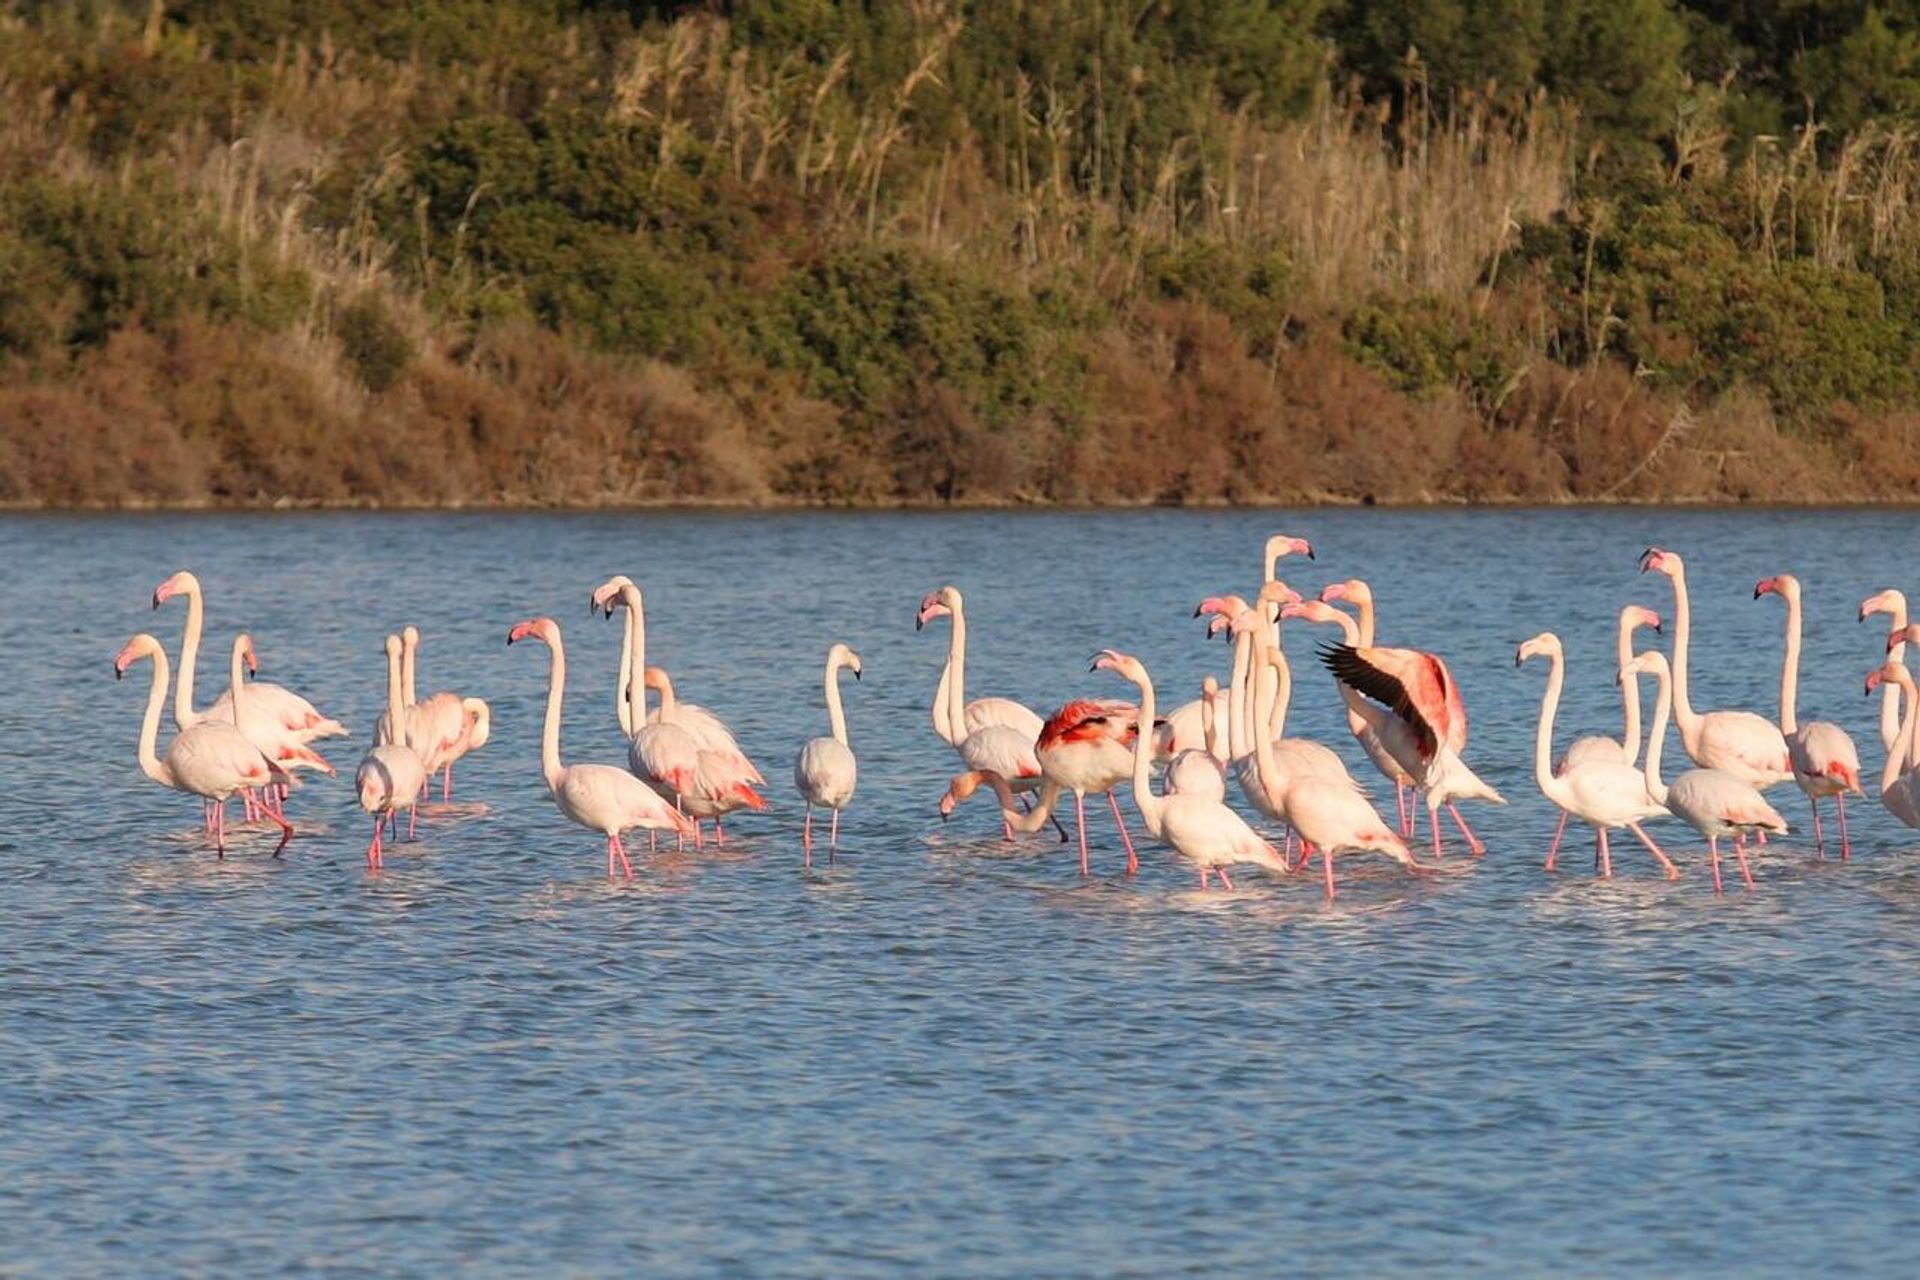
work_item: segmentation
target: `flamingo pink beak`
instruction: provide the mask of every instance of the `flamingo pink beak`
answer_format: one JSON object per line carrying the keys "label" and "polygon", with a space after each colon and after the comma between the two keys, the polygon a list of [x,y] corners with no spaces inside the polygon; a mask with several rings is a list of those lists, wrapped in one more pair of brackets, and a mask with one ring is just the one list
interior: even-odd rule
{"label": "flamingo pink beak", "polygon": [[1345,598],[1347,594],[1347,586],[1343,583],[1331,583],[1324,587],[1319,598],[1322,603],[1331,603]]}
{"label": "flamingo pink beak", "polygon": [[540,632],[540,624],[545,619],[536,618],[523,621],[517,624],[510,630],[506,641],[510,645],[530,635],[538,636]]}

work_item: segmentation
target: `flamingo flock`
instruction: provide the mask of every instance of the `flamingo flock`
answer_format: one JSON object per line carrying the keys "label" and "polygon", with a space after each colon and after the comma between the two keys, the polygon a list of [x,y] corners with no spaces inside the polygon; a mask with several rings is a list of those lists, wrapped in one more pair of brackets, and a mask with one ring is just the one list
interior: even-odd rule
{"label": "flamingo flock", "polygon": [[[1460,871],[1488,853],[1460,805],[1507,801],[1473,766],[1464,688],[1440,651],[1380,643],[1374,587],[1360,577],[1334,580],[1307,596],[1276,576],[1286,557],[1317,558],[1307,540],[1278,533],[1261,545],[1261,578],[1251,595],[1206,595],[1192,612],[1231,647],[1226,682],[1209,673],[1191,698],[1161,714],[1160,689],[1141,658],[1114,646],[1096,652],[1089,666],[1129,688],[1072,688],[1049,715],[1004,696],[967,697],[967,602],[950,583],[925,594],[915,614],[916,631],[945,618],[948,647],[929,710],[934,733],[958,758],[936,808],[948,820],[976,794],[991,795],[1004,841],[1053,830],[1071,841],[1054,810],[1072,794],[1080,876],[1095,874],[1085,800],[1103,797],[1125,856],[1124,875],[1138,875],[1143,860],[1121,794],[1128,792],[1138,829],[1197,873],[1203,894],[1249,866],[1282,881],[1308,876],[1337,898],[1336,860],[1371,853],[1410,877]],[[1653,608],[1625,601],[1614,615],[1612,681],[1620,699],[1620,735],[1579,735],[1556,752],[1556,721],[1570,675],[1561,636],[1544,630],[1516,647],[1514,666],[1545,662],[1531,761],[1535,786],[1560,813],[1543,865],[1553,873],[1569,823],[1592,829],[1596,875],[1614,876],[1610,832],[1630,833],[1666,880],[1682,878],[1682,863],[1647,827],[1674,818],[1701,840],[1715,893],[1723,892],[1722,841],[1750,890],[1756,848],[1791,831],[1767,793],[1791,782],[1806,799],[1815,858],[1828,854],[1822,802],[1832,801],[1841,862],[1853,855],[1846,798],[1864,795],[1858,749],[1838,723],[1800,717],[1803,585],[1792,573],[1760,578],[1752,598],[1778,597],[1785,606],[1777,715],[1739,708],[1695,709],[1687,567],[1680,554],[1654,546],[1638,559],[1640,573],[1665,576],[1671,591],[1671,633]],[[614,701],[624,763],[566,762],[560,748],[568,663],[560,625],[550,616],[531,616],[507,630],[508,645],[535,640],[549,652],[539,774],[561,815],[604,838],[609,878],[634,876],[629,834],[672,835],[676,851],[726,845],[726,818],[768,809],[767,782],[719,713],[681,698],[666,667],[649,664],[644,592],[631,577],[612,576],[588,595],[594,616],[624,618]],[[278,858],[297,832],[286,811],[301,772],[336,775],[316,744],[349,731],[288,687],[255,679],[259,658],[250,634],[233,638],[227,687],[207,710],[195,708],[194,671],[207,609],[199,579],[183,570],[155,588],[153,609],[180,595],[188,602],[173,697],[174,734],[162,750],[159,736],[173,672],[160,640],[137,633],[114,658],[116,677],[147,660],[153,672],[135,757],[147,778],[201,800],[203,827],[219,858],[228,850],[228,803],[238,797],[249,822],[273,827]],[[454,764],[490,741],[489,703],[448,690],[416,696],[421,632],[409,624],[386,636],[379,655],[385,703],[354,777],[359,806],[374,821],[365,863],[379,872],[403,810],[411,841],[422,813],[451,812]],[[1867,694],[1880,690],[1881,806],[1905,825],[1920,830],[1920,696],[1903,656],[1920,635],[1900,591],[1881,591],[1859,604],[1859,621],[1885,615],[1889,629],[1864,678]],[[820,673],[827,732],[803,742],[793,760],[804,864],[813,865],[816,809],[825,813],[827,860],[834,860],[860,773],[843,697],[843,674],[861,680],[864,661],[847,643],[831,644]],[[1288,733],[1297,686],[1284,635],[1289,620],[1317,630],[1316,665],[1332,678],[1345,733],[1334,743]],[[1691,765],[1668,782],[1661,765],[1670,722]],[[1443,811],[1469,858],[1448,860]],[[1340,749],[1349,736],[1366,767],[1357,778]],[[1670,652],[1637,646],[1643,631],[1670,640]],[[1117,621],[1143,632],[1151,617]],[[1392,788],[1390,812],[1372,794]]]}

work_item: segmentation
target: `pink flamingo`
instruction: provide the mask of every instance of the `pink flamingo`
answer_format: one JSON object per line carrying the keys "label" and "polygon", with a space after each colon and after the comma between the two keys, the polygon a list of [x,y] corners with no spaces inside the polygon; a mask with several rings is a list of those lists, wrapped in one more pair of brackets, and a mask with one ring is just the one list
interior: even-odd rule
{"label": "pink flamingo", "polygon": [[[163,759],[157,755],[157,731],[166,700],[169,670],[164,648],[147,632],[135,635],[115,658],[116,679],[122,678],[132,663],[146,657],[153,661],[153,677],[138,745],[138,760],[144,774],[160,785],[199,796],[208,803],[212,817],[209,832],[215,839],[217,855],[223,859],[225,845],[224,802],[237,792],[262,788],[286,775],[233,725],[211,720],[176,731]],[[247,696],[241,666],[252,644],[244,634],[236,638],[232,666],[236,696],[234,702],[244,713]],[[293,830],[283,817],[270,811],[266,815],[281,828],[281,838],[273,853],[278,856],[292,837]]]}
{"label": "pink flamingo", "polygon": [[[1474,798],[1505,805],[1505,798],[1476,775],[1461,759],[1467,732],[1466,712],[1458,688],[1444,660],[1430,652],[1400,648],[1341,645],[1322,650],[1322,660],[1338,680],[1386,707],[1405,732],[1384,734],[1381,742],[1426,795],[1436,859],[1442,856],[1438,810],[1444,804],[1475,856],[1483,856],[1485,848],[1457,810],[1457,799]],[[1353,596],[1357,580],[1324,588],[1321,598]]]}
{"label": "pink flamingo", "polygon": [[1665,656],[1656,650],[1640,654],[1632,664],[1635,671],[1653,675],[1657,681],[1656,708],[1643,768],[1647,793],[1709,840],[1710,863],[1716,894],[1723,892],[1717,841],[1723,836],[1734,836],[1736,856],[1747,887],[1751,889],[1754,883],[1744,847],[1745,834],[1771,831],[1783,835],[1788,829],[1785,820],[1770,806],[1756,788],[1724,770],[1695,768],[1680,774],[1669,788],[1661,782],[1660,763],[1667,722],[1674,702],[1673,681]]}
{"label": "pink flamingo", "polygon": [[[1081,699],[1067,703],[1044,722],[1034,753],[1044,780],[1075,796],[1081,875],[1090,875],[1084,799],[1086,794],[1106,795],[1127,855],[1127,875],[1137,874],[1139,860],[1115,795],[1116,787],[1131,776],[1132,744],[1138,735],[1139,709],[1131,704],[1111,700]],[[1052,805],[1043,801],[1038,810],[1049,813]]]}
{"label": "pink flamingo", "polygon": [[646,640],[644,601],[640,589],[631,579],[619,574],[593,592],[590,607],[611,617],[616,607],[625,609],[624,633],[616,698],[616,712],[623,734],[629,738],[629,770],[684,813],[684,798],[697,790],[702,745],[687,727],[649,716],[645,696]]}
{"label": "pink flamingo", "polygon": [[421,701],[416,696],[415,674],[420,632],[410,624],[402,630],[402,694],[406,708],[407,742],[424,761],[430,781],[433,774],[443,772],[442,803],[451,802],[452,764],[486,743],[490,733],[490,708],[483,700],[442,690]]}
{"label": "pink flamingo", "polygon": [[1672,667],[1672,713],[1688,756],[1700,767],[1724,770],[1759,790],[1793,779],[1787,743],[1778,726],[1753,712],[1729,710],[1696,713],[1689,697],[1688,666],[1690,631],[1690,603],[1683,562],[1678,554],[1651,547],[1641,557],[1640,570],[1664,573],[1671,580],[1675,599]]}
{"label": "pink flamingo", "polygon": [[724,816],[742,809],[765,810],[767,802],[754,788],[765,780],[740,749],[725,725],[704,708],[678,702],[670,676],[660,667],[645,668],[645,687],[657,691],[660,697],[659,721],[684,728],[699,746],[692,788],[682,794],[682,809],[695,819],[694,829],[696,848],[702,845],[701,819],[713,819],[717,844],[725,847]]}
{"label": "pink flamingo", "polygon": [[[1149,735],[1135,734],[1134,746],[1133,794],[1148,834],[1165,842],[1199,868],[1204,892],[1211,873],[1217,871],[1226,889],[1233,889],[1227,867],[1250,863],[1284,874],[1290,870],[1280,853],[1258,836],[1239,815],[1222,803],[1204,796],[1181,793],[1156,796],[1151,789],[1150,775],[1152,750]],[[1093,659],[1091,670],[1110,670],[1134,683],[1140,692],[1139,722],[1146,725],[1154,721],[1155,705],[1151,676],[1136,657],[1105,649]]]}
{"label": "pink flamingo", "polygon": [[1023,733],[1029,742],[1036,740],[1044,723],[1037,713],[1010,698],[990,697],[968,701],[965,696],[966,623],[963,597],[957,588],[948,584],[924,596],[916,616],[916,632],[938,617],[950,617],[951,627],[948,657],[934,699],[931,718],[937,735],[955,749],[971,734],[990,725],[1008,726]]}
{"label": "pink flamingo", "polygon": [[[1415,781],[1387,747],[1383,735],[1397,735],[1411,741],[1409,731],[1383,709],[1367,701],[1348,685],[1336,680],[1336,685],[1347,711],[1348,728],[1380,775],[1395,785],[1398,831],[1404,839],[1412,835],[1413,813],[1409,798]],[[1366,634],[1355,618],[1320,600],[1282,607],[1282,618],[1302,618],[1310,622],[1339,626],[1344,644],[1360,648],[1366,641]],[[1371,603],[1368,595],[1366,618],[1371,619]]]}
{"label": "pink flamingo", "polygon": [[[392,739],[372,745],[356,770],[356,787],[361,808],[374,817],[374,833],[366,854],[369,871],[383,867],[383,830],[389,818],[403,807],[410,812],[408,838],[413,839],[420,797],[430,775],[420,753],[401,741]],[[387,725],[405,725],[406,719],[402,687],[403,639],[390,634],[384,643],[387,662]]]}
{"label": "pink flamingo", "polygon": [[1164,780],[1167,791],[1207,795],[1214,799],[1225,801],[1226,779],[1222,763],[1229,759],[1227,746],[1218,729],[1219,718],[1226,712],[1228,694],[1222,691],[1216,678],[1209,674],[1202,681],[1202,697],[1194,703],[1200,708],[1201,726],[1199,744],[1182,748],[1173,754],[1166,767]]}
{"label": "pink flamingo", "polygon": [[615,875],[615,858],[629,879],[633,872],[620,833],[635,828],[691,834],[691,821],[628,770],[601,764],[562,765],[560,750],[560,730],[565,681],[565,653],[559,625],[544,615],[517,623],[508,633],[508,645],[530,636],[548,645],[551,653],[550,683],[542,741],[542,772],[559,811],[577,824],[606,834],[609,878]]}
{"label": "pink flamingo", "polygon": [[[1556,773],[1582,764],[1602,760],[1634,765],[1638,758],[1641,732],[1639,696],[1636,677],[1626,672],[1633,659],[1633,634],[1639,627],[1649,626],[1659,633],[1662,624],[1656,612],[1637,605],[1627,605],[1620,610],[1616,635],[1616,682],[1622,691],[1624,726],[1623,738],[1617,740],[1605,735],[1589,735],[1576,739],[1568,748],[1555,768]],[[1545,863],[1545,870],[1555,870],[1557,852],[1569,819],[1569,812],[1563,808]]]}
{"label": "pink flamingo", "polygon": [[[1905,717],[1888,746],[1880,784],[1881,801],[1885,808],[1907,826],[1920,829],[1920,774],[1915,771],[1915,763],[1920,760],[1920,699],[1915,698],[1915,683],[1902,660],[1890,656],[1881,668],[1869,673],[1865,686],[1869,696],[1876,687],[1892,685],[1905,694],[1907,700]],[[1889,638],[1889,654],[1897,642]]]}
{"label": "pink flamingo", "polygon": [[1864,795],[1860,782],[1860,764],[1857,749],[1851,737],[1839,725],[1823,721],[1798,722],[1796,714],[1797,675],[1801,646],[1802,614],[1800,582],[1794,576],[1784,574],[1760,580],[1755,586],[1755,600],[1767,594],[1778,594],[1787,605],[1786,637],[1780,688],[1779,728],[1786,741],[1793,778],[1811,804],[1818,856],[1824,858],[1824,838],[1819,805],[1821,797],[1831,796],[1835,799],[1841,834],[1841,860],[1851,857],[1844,796],[1849,791]]}
{"label": "pink flamingo", "polygon": [[824,688],[831,736],[813,738],[803,745],[794,764],[794,782],[806,805],[803,838],[807,865],[811,865],[813,808],[817,805],[831,810],[830,850],[837,850],[837,837],[840,813],[852,799],[857,783],[857,761],[849,745],[838,681],[839,670],[849,670],[858,681],[863,673],[860,656],[844,644],[835,643],[829,650],[825,665]]}
{"label": "pink flamingo", "polygon": [[1564,687],[1564,656],[1561,641],[1555,634],[1546,631],[1519,645],[1515,659],[1516,668],[1532,657],[1546,656],[1551,662],[1536,732],[1535,777],[1544,796],[1558,807],[1594,827],[1597,859],[1603,879],[1612,875],[1608,834],[1610,828],[1626,827],[1654,854],[1670,880],[1679,877],[1677,867],[1641,825],[1646,819],[1668,815],[1667,806],[1651,797],[1648,780],[1622,758],[1593,753],[1585,761],[1564,761],[1557,771],[1552,764],[1553,723]]}
{"label": "pink flamingo", "polygon": [[[1888,613],[1891,619],[1890,633],[1904,633],[1908,625],[1908,609],[1904,594],[1896,589],[1886,589],[1864,600],[1859,608],[1859,621],[1864,622],[1875,613]],[[1891,750],[1899,738],[1901,726],[1900,689],[1896,683],[1889,681],[1883,683],[1879,724],[1879,730],[1883,747]],[[1895,662],[1904,662],[1904,639],[1888,652]]]}

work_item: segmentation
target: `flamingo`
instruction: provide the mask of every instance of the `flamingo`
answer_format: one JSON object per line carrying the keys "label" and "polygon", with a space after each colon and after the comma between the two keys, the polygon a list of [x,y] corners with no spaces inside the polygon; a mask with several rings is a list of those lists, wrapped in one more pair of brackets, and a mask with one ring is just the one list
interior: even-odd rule
{"label": "flamingo", "polygon": [[[115,679],[121,679],[132,663],[146,657],[153,661],[153,677],[138,745],[138,760],[144,774],[160,785],[199,796],[210,806],[217,857],[225,857],[225,802],[236,792],[260,788],[286,776],[284,772],[232,724],[211,720],[178,730],[161,758],[156,750],[158,728],[165,703],[170,670],[164,649],[151,634],[141,633],[134,636],[115,658]],[[244,633],[235,640],[232,663],[234,703],[244,711],[251,692],[244,687],[242,664],[252,644]],[[281,828],[281,838],[273,853],[278,856],[292,837],[293,827],[280,815],[269,810],[266,815]]]}
{"label": "flamingo", "polygon": [[[1886,589],[1864,600],[1859,609],[1859,620],[1864,623],[1870,615],[1883,612],[1891,616],[1890,632],[1904,633],[1908,625],[1908,609],[1904,594],[1896,589]],[[1889,681],[1883,684],[1879,724],[1880,737],[1884,748],[1890,751],[1900,736],[1901,725],[1899,684]],[[1904,644],[1904,639],[1888,652],[1894,661],[1904,662]]]}
{"label": "flamingo", "polygon": [[684,812],[684,797],[695,791],[700,763],[701,744],[686,726],[648,717],[645,693],[645,610],[641,591],[631,579],[619,574],[593,592],[589,608],[611,617],[616,607],[626,609],[616,709],[622,731],[629,741],[629,770]]}
{"label": "flamingo", "polygon": [[[1887,749],[1881,780],[1881,800],[1884,807],[1904,824],[1912,828],[1920,828],[1920,776],[1913,769],[1920,750],[1920,701],[1915,698],[1915,684],[1903,661],[1890,656],[1881,668],[1868,674],[1865,691],[1870,695],[1874,688],[1890,684],[1905,694],[1907,700],[1904,720]],[[1895,643],[1890,639],[1889,653]]]}
{"label": "flamingo", "polygon": [[[1617,740],[1605,735],[1589,735],[1576,739],[1567,749],[1555,769],[1556,773],[1578,765],[1598,760],[1616,761],[1631,766],[1636,762],[1640,748],[1640,706],[1636,676],[1622,675],[1633,659],[1633,634],[1639,627],[1649,626],[1659,633],[1662,623],[1654,611],[1635,605],[1627,605],[1620,610],[1616,635],[1616,682],[1622,690],[1624,726],[1623,738]],[[1545,863],[1545,870],[1554,871],[1557,854],[1569,819],[1569,811],[1563,808]]]}
{"label": "flamingo", "polygon": [[[1412,831],[1412,813],[1408,795],[1415,782],[1384,743],[1383,734],[1408,735],[1409,731],[1382,708],[1368,702],[1350,687],[1336,679],[1336,685],[1347,711],[1349,729],[1377,771],[1395,786],[1399,834],[1408,839]],[[1310,622],[1339,626],[1344,644],[1357,648],[1367,642],[1366,634],[1355,618],[1322,601],[1316,600],[1282,607],[1282,618],[1300,617]],[[1371,604],[1369,595],[1366,618],[1371,619]]]}
{"label": "flamingo", "polygon": [[1610,878],[1612,873],[1607,831],[1614,827],[1626,827],[1652,852],[1670,880],[1679,877],[1677,867],[1641,825],[1646,819],[1668,815],[1666,806],[1649,795],[1650,782],[1623,759],[1590,758],[1582,762],[1567,762],[1557,771],[1552,766],[1553,724],[1564,685],[1564,653],[1559,637],[1546,631],[1520,645],[1515,655],[1516,668],[1532,657],[1546,656],[1551,662],[1536,732],[1535,771],[1537,783],[1546,799],[1593,827],[1601,877]]}
{"label": "flamingo", "polygon": [[1164,779],[1167,791],[1207,795],[1214,799],[1225,801],[1226,780],[1223,762],[1228,759],[1227,747],[1218,729],[1218,721],[1226,705],[1227,696],[1220,688],[1217,678],[1209,674],[1202,681],[1202,697],[1196,701],[1201,713],[1201,745],[1187,747],[1176,752],[1167,764]]}
{"label": "flamingo", "polygon": [[483,700],[442,690],[421,701],[416,698],[415,674],[420,632],[410,624],[402,630],[402,697],[406,708],[407,742],[420,756],[426,767],[429,781],[434,773],[443,772],[442,803],[451,802],[452,764],[483,745],[490,735],[490,709]]}
{"label": "flamingo", "polygon": [[825,665],[824,688],[831,735],[811,739],[801,748],[794,765],[794,781],[806,804],[803,838],[807,865],[811,865],[813,808],[818,805],[831,810],[830,849],[837,850],[839,815],[853,797],[857,781],[857,761],[849,745],[838,681],[839,670],[846,669],[859,681],[863,668],[860,656],[843,643],[835,643],[829,650]]}
{"label": "flamingo", "polygon": [[725,846],[724,816],[742,809],[765,810],[766,801],[753,787],[765,780],[740,749],[727,727],[703,707],[678,703],[670,676],[660,667],[645,668],[644,686],[660,693],[659,721],[684,728],[699,746],[692,788],[682,795],[682,809],[694,819],[695,847],[701,847],[701,819],[713,819],[717,844]]}
{"label": "flamingo", "polygon": [[[1382,743],[1424,792],[1429,809],[1435,858],[1441,857],[1439,809],[1444,804],[1476,857],[1486,850],[1457,810],[1456,799],[1473,797],[1504,805],[1506,800],[1467,766],[1459,754],[1466,742],[1466,713],[1456,685],[1444,661],[1433,653],[1411,649],[1338,645],[1321,651],[1322,660],[1337,679],[1387,707],[1406,732],[1383,734]],[[1323,589],[1322,597],[1352,595],[1355,586],[1366,587],[1355,580]]]}
{"label": "flamingo", "polygon": [[[1204,892],[1211,873],[1217,870],[1226,889],[1234,888],[1226,868],[1251,862],[1283,874],[1289,871],[1286,860],[1236,813],[1219,800],[1178,792],[1156,797],[1150,786],[1151,748],[1148,735],[1136,734],[1134,744],[1133,795],[1148,833],[1168,844],[1199,868]],[[1140,691],[1140,724],[1153,723],[1155,708],[1151,676],[1137,658],[1112,650],[1102,650],[1092,661],[1090,670],[1110,670],[1134,683]]]}
{"label": "flamingo", "polygon": [[1654,649],[1639,655],[1631,666],[1636,672],[1654,675],[1657,682],[1656,708],[1643,767],[1645,787],[1650,795],[1709,840],[1710,863],[1716,894],[1723,892],[1717,841],[1723,836],[1734,835],[1736,856],[1746,885],[1750,890],[1754,883],[1744,846],[1746,832],[1787,833],[1787,824],[1755,787],[1725,770],[1696,768],[1681,773],[1670,787],[1661,782],[1660,763],[1666,727],[1675,698],[1673,677],[1665,656]]}
{"label": "flamingo", "polygon": [[1759,790],[1793,779],[1786,739],[1777,726],[1753,712],[1730,710],[1696,713],[1691,703],[1688,676],[1690,606],[1684,564],[1679,554],[1650,547],[1640,559],[1640,572],[1661,572],[1671,579],[1675,599],[1672,667],[1672,713],[1688,756],[1700,767],[1724,770]]}
{"label": "flamingo", "polygon": [[579,825],[606,834],[609,878],[615,876],[615,857],[628,878],[633,874],[620,833],[634,828],[690,834],[692,822],[628,770],[590,762],[563,767],[560,752],[560,730],[565,681],[565,655],[560,627],[550,617],[539,616],[518,623],[508,632],[508,645],[530,636],[548,645],[551,653],[550,683],[542,741],[542,772],[559,811]]}
{"label": "flamingo", "polygon": [[1065,704],[1044,722],[1034,751],[1044,782],[1051,784],[1028,822],[1009,822],[1015,830],[1038,830],[1040,814],[1051,813],[1050,797],[1069,790],[1075,796],[1081,875],[1090,875],[1084,799],[1086,794],[1106,795],[1127,854],[1127,875],[1138,874],[1138,858],[1115,794],[1115,788],[1131,775],[1132,745],[1139,732],[1139,709],[1131,704],[1112,700],[1078,699]]}
{"label": "flamingo", "polygon": [[932,721],[937,735],[955,749],[972,733],[994,724],[1017,729],[1031,742],[1037,739],[1044,723],[1039,715],[1015,700],[998,697],[965,700],[966,623],[963,597],[957,588],[947,585],[925,595],[916,614],[915,630],[921,630],[932,620],[944,616],[951,618],[949,653],[932,706]]}
{"label": "flamingo", "polygon": [[1793,778],[1811,804],[1818,856],[1824,857],[1824,836],[1820,816],[1820,798],[1831,795],[1835,800],[1841,832],[1841,860],[1849,860],[1850,849],[1844,797],[1848,791],[1864,795],[1860,782],[1860,764],[1857,749],[1849,734],[1835,723],[1820,721],[1796,722],[1796,698],[1802,624],[1801,585],[1795,576],[1784,574],[1760,580],[1755,587],[1754,598],[1776,593],[1786,602],[1787,614],[1785,647],[1780,687],[1779,729],[1786,741]]}
{"label": "flamingo", "polygon": [[[383,829],[389,817],[404,807],[410,812],[408,838],[413,839],[419,801],[430,775],[424,759],[413,747],[391,737],[386,742],[377,742],[366,753],[356,771],[356,786],[361,807],[374,818],[374,833],[366,854],[369,871],[383,867]],[[402,673],[404,641],[401,636],[389,635],[384,643],[387,662],[387,725],[403,727],[406,723]]]}

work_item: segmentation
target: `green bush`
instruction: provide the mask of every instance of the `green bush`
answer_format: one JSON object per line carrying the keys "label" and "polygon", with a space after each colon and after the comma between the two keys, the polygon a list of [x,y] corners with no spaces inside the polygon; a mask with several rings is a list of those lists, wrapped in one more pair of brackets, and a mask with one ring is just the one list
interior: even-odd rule
{"label": "green bush", "polygon": [[369,295],[355,300],[342,309],[335,318],[335,332],[345,356],[369,391],[381,392],[396,384],[412,362],[414,343],[377,298]]}
{"label": "green bush", "polygon": [[1498,397],[1513,376],[1518,363],[1485,320],[1466,314],[1463,309],[1435,297],[1404,299],[1376,299],[1358,308],[1346,321],[1343,332],[1346,348],[1359,362],[1381,372],[1395,388],[1422,398],[1448,387],[1457,387],[1485,401]]}

